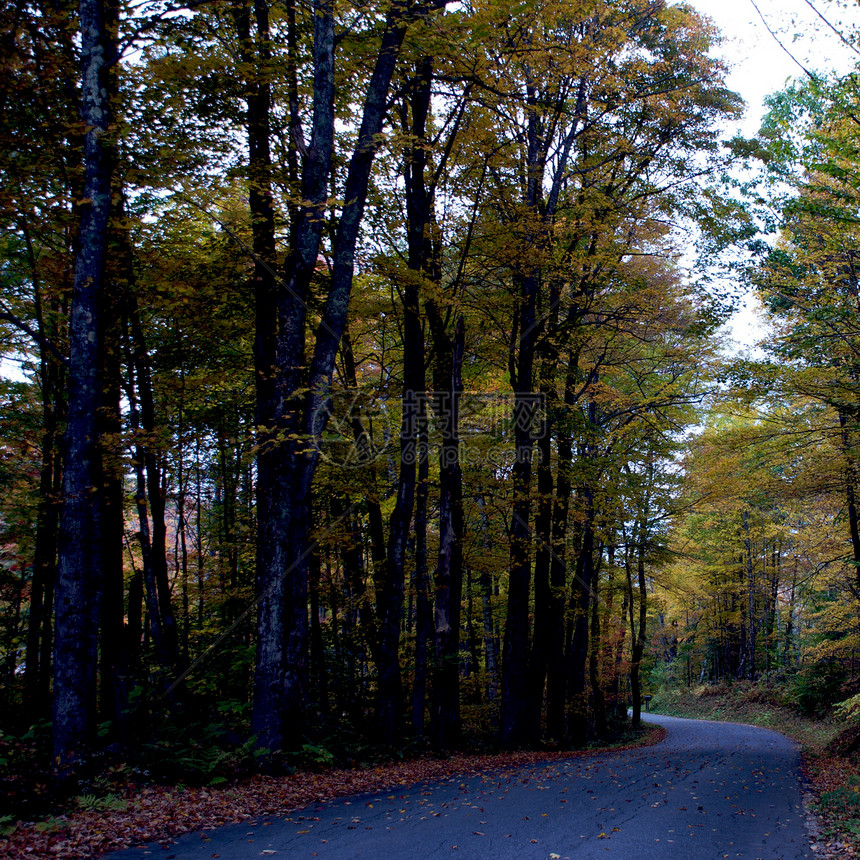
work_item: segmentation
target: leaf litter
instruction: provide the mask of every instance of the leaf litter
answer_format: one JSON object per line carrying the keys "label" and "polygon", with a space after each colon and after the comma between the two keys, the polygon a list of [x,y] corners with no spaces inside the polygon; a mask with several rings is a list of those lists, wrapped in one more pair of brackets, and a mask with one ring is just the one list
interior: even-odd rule
{"label": "leaf litter", "polygon": [[[264,817],[282,817],[313,804],[346,796],[378,793],[425,782],[476,776],[492,771],[596,754],[603,750],[555,752],[547,751],[505,753],[492,755],[458,754],[445,758],[425,758],[362,769],[340,769],[321,772],[300,772],[284,777],[256,776],[227,787],[187,787],[152,785],[142,787],[130,782],[117,791],[120,800],[109,809],[76,809],[48,821],[16,823],[12,831],[0,838],[0,858],[84,860],[145,842],[168,843],[180,835]],[[657,743],[664,737],[665,731],[654,726],[644,740],[611,748],[615,751]]]}

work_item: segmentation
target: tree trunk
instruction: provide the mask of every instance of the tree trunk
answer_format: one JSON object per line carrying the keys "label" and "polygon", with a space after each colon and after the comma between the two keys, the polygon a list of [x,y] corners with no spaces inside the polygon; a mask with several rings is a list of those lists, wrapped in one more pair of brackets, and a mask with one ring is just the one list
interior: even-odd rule
{"label": "tree trunk", "polygon": [[599,611],[599,571],[596,570],[592,580],[591,599],[591,615],[589,657],[589,678],[591,687],[595,728],[598,737],[606,737],[608,732],[606,699],[602,689],[600,667],[601,631]]}
{"label": "tree trunk", "polygon": [[846,459],[845,478],[845,487],[849,528],[852,550],[852,561],[854,566],[855,596],[860,602],[860,516],[858,516],[857,493],[857,471],[856,458],[850,436],[849,415],[844,409],[839,409],[839,417],[842,448]]}
{"label": "tree trunk", "polygon": [[130,359],[134,366],[139,416],[137,455],[140,459],[140,467],[146,476],[142,487],[138,482],[138,492],[145,491],[145,498],[138,497],[139,514],[146,520],[146,502],[148,501],[151,524],[148,536],[152,584],[155,588],[154,599],[157,604],[157,624],[160,628],[159,635],[163,670],[166,678],[178,676],[182,670],[177,623],[172,604],[168,570],[168,555],[165,493],[162,485],[163,475],[156,443],[157,424],[149,358],[136,299],[130,295],[128,305],[132,352]]}
{"label": "tree trunk", "polygon": [[[547,417],[536,449],[538,453],[537,478],[538,501],[534,527],[536,540],[534,571],[534,627],[529,664],[529,684],[528,705],[530,710],[529,725],[529,740],[534,745],[540,740],[542,708],[547,677],[552,631],[552,596],[550,580],[550,571],[552,559],[552,545],[553,483],[551,463],[551,442],[549,417]],[[548,392],[545,387],[543,393],[548,399]]]}
{"label": "tree trunk", "polygon": [[[58,424],[62,410],[61,394],[63,378],[60,366],[44,348],[40,357],[40,371],[43,423],[38,507],[30,604],[30,614],[27,635],[25,667],[25,707],[31,723],[50,715],[50,660],[52,633],[53,592],[56,572],[56,559],[59,516],[59,494],[62,478],[62,461],[57,445]],[[38,293],[36,299],[39,333],[53,341],[55,338],[47,333]]]}
{"label": "tree trunk", "polygon": [[[405,33],[404,7],[394,4],[386,19],[376,63],[367,88],[357,140],[347,171],[343,207],[334,238],[331,283],[314,341],[314,352],[308,372],[305,365],[307,302],[317,262],[328,197],[328,184],[334,140],[334,21],[332,0],[314,0],[314,61],[313,111],[310,146],[303,143],[302,200],[307,202],[295,221],[295,240],[273,303],[269,296],[257,294],[257,425],[262,428],[258,458],[257,650],[252,725],[260,749],[283,750],[287,738],[298,739],[303,734],[307,667],[307,553],[309,532],[306,503],[318,459],[304,440],[318,440],[326,426],[333,368],[345,325],[354,269],[355,249],[364,210],[372,163],[379,145],[390,82]],[[273,356],[258,332],[273,334],[269,320],[277,318]],[[292,127],[292,144],[301,138],[301,128]],[[265,33],[258,18],[258,34]]]}
{"label": "tree trunk", "polygon": [[531,490],[533,435],[536,401],[532,390],[537,298],[539,283],[537,272],[520,279],[519,341],[515,371],[511,374],[515,385],[514,425],[515,457],[513,468],[513,503],[511,529],[511,554],[508,598],[503,649],[501,720],[500,738],[503,746],[509,748],[521,747],[529,740],[529,692],[528,671],[530,638],[529,623],[529,605],[531,570]]}
{"label": "tree trunk", "polygon": [[634,622],[634,599],[632,574],[629,563],[627,568],[631,638],[632,642],[630,675],[632,703],[632,726],[637,729],[641,724],[641,663],[644,652],[647,617],[647,598],[645,557],[646,551],[647,525],[645,514],[641,513],[635,526],[637,538],[636,545],[636,562],[639,597],[638,630]]}
{"label": "tree trunk", "polygon": [[101,721],[112,723],[112,731],[108,738],[125,746],[127,738],[125,713],[130,680],[127,675],[128,656],[125,652],[126,640],[124,626],[124,485],[125,471],[121,439],[122,349],[120,336],[123,304],[131,284],[132,272],[132,250],[123,192],[119,189],[115,194],[111,231],[112,246],[116,258],[110,269],[109,288],[105,290],[102,308],[105,322],[105,334],[102,385],[102,406],[98,418],[102,442],[104,486],[101,501],[103,587],[100,652],[101,668],[101,687],[100,691]]}
{"label": "tree trunk", "polygon": [[744,510],[742,514],[742,524],[744,535],[745,556],[744,560],[747,580],[746,584],[747,598],[747,634],[746,647],[747,677],[751,680],[755,680],[756,674],[756,647],[757,629],[755,607],[755,583],[752,550],[752,541],[750,531],[750,515],[748,510]]}
{"label": "tree trunk", "polygon": [[442,436],[440,448],[439,547],[438,560],[434,576],[435,594],[435,654],[432,688],[432,728],[434,745],[439,749],[447,749],[456,745],[460,734],[459,673],[460,623],[463,569],[463,531],[462,476],[459,458],[459,407],[462,390],[462,369],[465,329],[463,318],[458,318],[453,339],[449,339],[441,329],[441,321],[435,308],[431,311],[428,302],[428,310],[434,332],[437,362],[444,362],[444,368],[438,368],[435,380],[434,407]]}
{"label": "tree trunk", "polygon": [[[567,588],[567,539],[569,511],[572,488],[571,476],[573,456],[572,431],[565,422],[561,422],[557,436],[558,461],[557,466],[556,492],[553,508],[552,531],[552,556],[550,568],[551,597],[548,624],[547,721],[547,736],[558,742],[565,738],[565,710],[567,695],[567,667],[565,657],[565,596]],[[564,393],[565,414],[569,415],[575,403],[575,388],[577,357],[573,352],[568,361]]]}
{"label": "tree trunk", "polygon": [[571,592],[572,632],[569,656],[568,734],[571,742],[577,748],[584,747],[588,739],[588,705],[586,687],[589,634],[589,613],[594,574],[594,516],[593,493],[586,487],[583,491],[585,507],[585,522],[583,526],[582,540]]}
{"label": "tree trunk", "polygon": [[114,158],[110,140],[115,86],[115,50],[114,33],[118,12],[114,0],[80,0],[82,122],[85,127],[84,196],[79,205],[80,227],[69,328],[70,347],[68,416],[66,424],[63,491],[63,514],[60,526],[57,578],[54,665],[53,741],[55,757],[63,767],[85,753],[94,740],[97,715],[97,653],[103,579],[102,556],[102,472],[98,417],[102,405],[103,325],[102,313]]}
{"label": "tree trunk", "polygon": [[433,635],[433,616],[431,600],[431,585],[428,570],[427,547],[427,529],[429,486],[429,446],[427,422],[427,401],[424,397],[419,405],[419,431],[418,470],[415,509],[415,545],[414,584],[416,603],[415,673],[412,706],[412,724],[417,736],[423,738],[425,731],[425,715],[427,692],[428,647]]}

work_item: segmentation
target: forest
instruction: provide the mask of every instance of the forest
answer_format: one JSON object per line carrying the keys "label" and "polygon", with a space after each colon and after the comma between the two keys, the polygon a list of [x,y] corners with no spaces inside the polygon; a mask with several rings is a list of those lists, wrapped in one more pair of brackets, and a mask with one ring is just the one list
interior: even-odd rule
{"label": "forest", "polygon": [[[860,723],[860,78],[812,73],[772,96],[760,133],[750,140],[725,133],[745,105],[727,86],[718,30],[691,6],[659,0],[459,0],[190,0],[14,0],[0,8],[0,346],[0,767],[61,780],[109,761],[131,762],[165,779],[210,781],[436,749],[579,749],[639,724],[644,698],[664,689],[742,680],[780,684],[799,708]],[[761,302],[763,344],[743,354],[725,350],[725,323],[745,293]]]}

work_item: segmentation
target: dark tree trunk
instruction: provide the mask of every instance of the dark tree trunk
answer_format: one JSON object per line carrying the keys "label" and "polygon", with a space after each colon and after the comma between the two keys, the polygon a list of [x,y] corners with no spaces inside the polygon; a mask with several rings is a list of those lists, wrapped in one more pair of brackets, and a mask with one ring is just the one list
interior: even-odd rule
{"label": "dark tree trunk", "polygon": [[130,286],[132,267],[132,251],[126,221],[126,213],[122,191],[117,191],[115,196],[111,246],[114,265],[110,269],[110,280],[105,292],[102,305],[105,327],[103,386],[99,436],[103,441],[103,462],[104,486],[101,501],[103,592],[101,628],[101,720],[112,723],[111,740],[126,744],[125,714],[128,689],[126,643],[124,624],[124,470],[121,434],[122,352],[120,338],[123,300]]}
{"label": "dark tree trunk", "polygon": [[136,483],[135,499],[138,522],[138,537],[141,553],[143,595],[145,600],[149,629],[161,677],[161,685],[164,689],[170,682],[171,656],[163,622],[161,608],[158,596],[158,586],[153,551],[146,487],[145,452],[142,435],[135,363],[129,359],[129,381],[127,392],[129,403],[129,421],[132,433],[136,440],[134,448],[134,464]]}
{"label": "dark tree trunk", "polygon": [[[532,744],[537,744],[541,736],[541,720],[551,644],[552,618],[550,572],[552,556],[553,479],[552,475],[550,423],[548,416],[536,448],[538,454],[537,475],[537,507],[534,526],[536,542],[534,569],[534,626],[529,664],[529,692],[527,702],[530,710],[529,725],[529,739]],[[544,397],[548,397],[548,391],[544,388]]]}
{"label": "dark tree trunk", "polygon": [[459,459],[459,408],[462,391],[462,369],[465,329],[463,318],[458,317],[453,338],[448,338],[441,328],[441,320],[435,307],[428,303],[428,317],[434,332],[437,366],[435,378],[434,409],[441,434],[439,488],[439,554],[434,576],[435,596],[435,646],[432,688],[432,724],[433,744],[441,750],[456,746],[460,735],[459,670],[460,625],[463,569],[463,535],[462,474]]}
{"label": "dark tree trunk", "polygon": [[156,446],[157,422],[148,351],[136,299],[130,295],[128,306],[132,353],[130,358],[133,363],[139,413],[139,429],[137,452],[145,479],[142,487],[138,477],[138,492],[145,492],[145,497],[138,496],[137,504],[142,527],[146,516],[146,502],[148,502],[151,524],[148,537],[152,585],[155,590],[153,598],[157,607],[157,616],[154,622],[150,608],[150,621],[160,627],[159,634],[162,664],[166,678],[178,676],[182,669],[179,647],[178,625],[172,604],[168,570],[168,557],[165,492],[162,483],[161,455]]}
{"label": "dark tree trunk", "polygon": [[[488,565],[484,565],[479,577],[479,585],[481,596],[484,649],[487,678],[487,698],[489,702],[495,702],[498,695],[498,645],[493,610],[493,578]],[[491,543],[489,531],[489,520],[485,508],[485,501],[483,495],[476,498],[478,506],[482,532],[481,542],[484,548],[488,550]]]}
{"label": "dark tree trunk", "polygon": [[[307,679],[307,558],[309,527],[306,505],[317,461],[303,439],[319,440],[327,422],[332,372],[346,320],[353,277],[355,249],[364,210],[372,162],[378,149],[389,87],[405,31],[403,7],[396,3],[388,13],[374,70],[368,83],[357,141],[347,171],[343,207],[334,238],[331,283],[314,340],[314,355],[306,371],[305,346],[309,289],[317,263],[326,206],[334,138],[334,20],[331,0],[314,0],[314,76],[311,139],[300,146],[303,154],[301,195],[307,205],[295,216],[293,249],[273,300],[257,292],[257,422],[261,429],[258,459],[257,649],[252,724],[259,747],[276,752],[303,736]],[[261,116],[249,118],[249,140],[256,133],[269,138]],[[260,328],[274,340],[274,355],[260,336]],[[301,129],[293,125],[293,146],[302,138]],[[268,32],[258,16],[257,29],[268,40]],[[277,330],[271,330],[271,319],[277,319]]]}
{"label": "dark tree trunk", "polygon": [[606,737],[608,732],[606,699],[601,685],[600,660],[600,649],[601,645],[600,634],[599,598],[599,571],[596,570],[592,580],[592,586],[590,599],[591,615],[591,621],[589,655],[589,678],[592,696],[595,730],[598,737]]}
{"label": "dark tree trunk", "polygon": [[594,515],[593,492],[585,487],[582,492],[584,503],[585,522],[583,526],[582,540],[571,592],[572,632],[569,656],[569,681],[568,732],[571,743],[578,748],[584,747],[588,739],[588,706],[586,686],[589,633],[589,611],[594,574]]}
{"label": "dark tree trunk", "polygon": [[752,549],[752,541],[750,531],[750,515],[748,510],[743,510],[742,515],[742,526],[744,534],[744,567],[746,574],[747,612],[746,666],[748,680],[755,680],[756,674],[756,653],[757,621],[755,608],[756,604],[754,568]]}
{"label": "dark tree trunk", "polygon": [[[515,395],[514,415],[515,458],[513,468],[513,496],[509,587],[503,650],[501,715],[500,738],[503,746],[510,748],[524,745],[528,739],[530,726],[529,685],[529,655],[530,651],[529,604],[531,577],[531,500],[533,433],[536,403],[534,392],[534,364],[540,324],[537,313],[538,299],[541,287],[541,276],[538,267],[514,273],[519,293],[519,306],[509,349],[509,371]],[[527,131],[526,176],[523,198],[526,210],[539,226],[545,222],[543,191],[547,142],[544,136],[536,81],[528,80],[526,88]],[[530,253],[541,253],[544,242],[544,230],[540,226],[530,234]]]}
{"label": "dark tree trunk", "polygon": [[97,655],[103,581],[102,552],[102,462],[98,418],[102,404],[103,330],[102,314],[114,157],[110,139],[115,87],[115,50],[114,31],[118,12],[113,0],[80,0],[82,122],[85,127],[84,196],[79,205],[80,227],[69,328],[69,393],[65,445],[62,516],[58,550],[54,668],[53,736],[54,754],[61,766],[83,755],[94,741],[97,716]]}
{"label": "dark tree trunk", "polygon": [[315,693],[318,710],[323,717],[328,717],[330,713],[328,675],[325,658],[325,650],[321,619],[320,587],[321,569],[321,561],[318,548],[312,551],[310,558],[310,610],[311,632],[311,660]]}
{"label": "dark tree trunk", "polygon": [[[30,615],[27,635],[25,669],[25,707],[31,722],[50,716],[50,660],[52,637],[53,592],[55,579],[60,492],[62,477],[62,460],[57,445],[58,423],[62,416],[61,392],[64,381],[64,374],[60,364],[43,348],[40,360],[40,373],[43,423],[38,507],[30,605]],[[43,318],[41,298],[37,289],[36,302],[39,333],[55,342],[55,327]],[[50,315],[55,318],[57,307]]]}
{"label": "dark tree trunk", "polygon": [[547,721],[547,736],[560,742],[566,736],[565,713],[567,694],[567,669],[565,650],[565,597],[567,590],[567,533],[572,484],[571,476],[573,457],[572,430],[569,426],[569,416],[575,401],[575,378],[577,361],[574,353],[569,359],[565,379],[564,410],[565,420],[560,422],[557,437],[558,456],[556,490],[552,516],[552,555],[550,567],[550,579],[551,593],[548,622]]}
{"label": "dark tree trunk", "polygon": [[427,157],[425,134],[431,94],[432,68],[430,59],[424,58],[409,98],[411,121],[405,123],[413,143],[406,154],[404,168],[407,215],[408,264],[410,273],[403,290],[403,363],[402,414],[400,434],[400,463],[394,510],[391,515],[385,581],[381,590],[380,613],[380,647],[378,715],[380,736],[384,743],[393,743],[398,732],[402,696],[399,660],[399,642],[404,594],[406,549],[415,496],[419,425],[425,392],[424,359],[424,342],[419,300],[419,282],[432,266],[432,246],[428,239],[432,218],[432,199],[426,188],[425,172]]}
{"label": "dark tree trunk", "polygon": [[425,733],[425,716],[427,693],[427,678],[428,650],[433,634],[433,615],[431,598],[431,586],[428,570],[427,545],[428,500],[429,494],[429,471],[427,413],[427,403],[424,397],[419,406],[419,431],[418,470],[415,509],[415,544],[414,583],[416,606],[415,672],[412,705],[412,724],[417,736],[421,739]]}
{"label": "dark tree trunk", "polygon": [[857,472],[856,456],[851,438],[850,427],[850,416],[844,408],[839,410],[839,416],[842,448],[846,459],[845,478],[845,487],[850,538],[852,549],[852,560],[855,570],[855,596],[860,602],[860,515],[858,515],[857,492]]}
{"label": "dark tree trunk", "polygon": [[501,719],[500,740],[507,749],[522,746],[529,740],[529,682],[528,677],[530,644],[529,605],[531,574],[531,490],[534,413],[536,402],[532,389],[534,350],[536,334],[536,307],[539,282],[537,274],[533,273],[520,279],[519,343],[516,368],[512,373],[515,390],[514,418],[515,458],[513,469],[513,494],[509,588],[503,648]]}

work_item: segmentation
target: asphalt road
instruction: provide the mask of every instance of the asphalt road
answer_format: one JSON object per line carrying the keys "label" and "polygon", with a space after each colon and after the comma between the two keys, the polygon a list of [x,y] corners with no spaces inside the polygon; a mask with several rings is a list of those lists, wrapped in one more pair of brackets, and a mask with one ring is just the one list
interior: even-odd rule
{"label": "asphalt road", "polygon": [[263,819],[180,837],[169,847],[149,845],[108,855],[117,859],[156,858],[242,860],[261,857],[414,860],[429,858],[551,858],[624,858],[630,860],[720,860],[726,858],[785,860],[813,857],[805,832],[799,757],[795,744],[774,731],[736,724],[704,722],[649,715],[647,719],[668,728],[667,740],[649,748],[583,757],[396,789],[396,793],[378,793],[316,804],[282,819]]}

